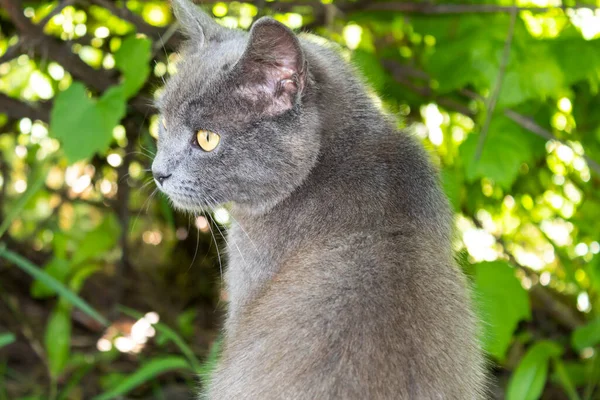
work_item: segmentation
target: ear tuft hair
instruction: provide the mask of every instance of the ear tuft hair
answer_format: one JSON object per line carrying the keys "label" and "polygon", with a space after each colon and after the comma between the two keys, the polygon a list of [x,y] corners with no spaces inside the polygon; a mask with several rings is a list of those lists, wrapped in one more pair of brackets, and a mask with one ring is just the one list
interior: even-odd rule
{"label": "ear tuft hair", "polygon": [[172,0],[172,6],[174,13],[184,32],[189,38],[195,41],[199,41],[201,46],[207,41],[215,40],[218,41],[226,34],[227,29],[215,22],[213,18],[204,12],[190,0]]}
{"label": "ear tuft hair", "polygon": [[302,48],[296,35],[287,27],[274,19],[263,17],[256,21],[251,29],[248,45],[237,66],[241,69],[243,83],[243,90],[252,93],[253,98],[270,99],[266,112],[270,114],[278,114],[292,108],[303,90],[306,83],[307,67]]}

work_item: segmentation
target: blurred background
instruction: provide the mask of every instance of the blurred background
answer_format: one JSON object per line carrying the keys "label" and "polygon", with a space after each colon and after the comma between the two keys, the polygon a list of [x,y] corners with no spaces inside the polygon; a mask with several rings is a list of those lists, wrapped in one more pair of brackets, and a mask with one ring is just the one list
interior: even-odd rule
{"label": "blurred background", "polygon": [[[180,37],[167,1],[62,0],[58,1],[0,0],[0,345],[0,399],[191,399],[218,352],[218,326],[226,299],[220,279],[223,237],[230,219],[226,206],[200,216],[179,215],[157,191],[149,170],[154,152],[158,120],[152,105],[165,79],[176,72]],[[457,259],[471,280],[484,329],[482,340],[489,355],[493,399],[600,399],[600,95],[600,1],[549,0],[423,1],[260,0],[252,2],[202,2],[201,6],[224,26],[247,29],[258,16],[269,15],[296,30],[312,32],[339,44],[342,55],[355,65],[372,87],[374,101],[396,118],[397,124],[420,138],[441,172],[442,180],[455,212]]]}

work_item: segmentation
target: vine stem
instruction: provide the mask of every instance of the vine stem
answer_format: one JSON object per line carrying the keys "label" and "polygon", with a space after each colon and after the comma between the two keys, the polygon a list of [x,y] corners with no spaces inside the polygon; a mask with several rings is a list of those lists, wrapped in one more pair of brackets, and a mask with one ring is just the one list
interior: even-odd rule
{"label": "vine stem", "polygon": [[502,58],[493,93],[492,94],[487,103],[485,121],[480,134],[475,154],[475,162],[480,159],[493,115],[502,87],[503,82],[507,67],[509,62],[515,27],[518,14],[518,7],[512,6],[510,23],[507,36],[505,41]]}

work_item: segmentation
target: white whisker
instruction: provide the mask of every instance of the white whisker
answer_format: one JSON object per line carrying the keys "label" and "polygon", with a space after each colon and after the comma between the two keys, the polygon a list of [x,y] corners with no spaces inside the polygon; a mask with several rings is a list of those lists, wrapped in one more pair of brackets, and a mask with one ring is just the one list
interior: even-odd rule
{"label": "white whisker", "polygon": [[[223,280],[223,272],[221,258],[220,254],[219,247],[212,229],[210,222],[209,223],[209,230],[214,241],[218,257],[219,267],[220,272],[221,280]],[[211,215],[210,217],[210,212],[207,212],[207,215],[212,219]],[[216,224],[216,223],[213,218],[213,224],[217,225]]]}
{"label": "white whisker", "polygon": [[158,187],[157,187],[144,202],[142,205],[142,206],[138,212],[130,229],[130,234],[132,233],[141,213],[141,212],[144,208],[147,202],[149,208],[150,203],[149,203],[158,191],[159,190]]}
{"label": "white whisker", "polygon": [[[217,229],[221,235],[227,246],[229,248],[231,247],[225,236],[218,226],[218,223],[215,222],[213,217],[211,216],[215,225]],[[234,245],[241,257],[246,267],[250,267],[249,266],[244,257],[241,251],[235,242],[234,241]],[[211,205],[212,209],[217,207],[216,203]],[[211,204],[210,201],[209,204]]]}

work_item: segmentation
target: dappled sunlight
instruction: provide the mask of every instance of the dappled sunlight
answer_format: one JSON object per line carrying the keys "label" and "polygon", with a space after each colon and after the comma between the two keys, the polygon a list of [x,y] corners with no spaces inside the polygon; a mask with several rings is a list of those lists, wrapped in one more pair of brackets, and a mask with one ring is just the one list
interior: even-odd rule
{"label": "dappled sunlight", "polygon": [[577,10],[571,9],[567,9],[567,14],[572,22],[580,31],[585,40],[591,40],[600,37],[600,10],[598,9],[594,10],[582,8]]}
{"label": "dappled sunlight", "polygon": [[103,335],[97,342],[96,346],[99,351],[104,352],[110,351],[114,348],[122,353],[130,353],[135,354],[141,352],[150,338],[155,337],[156,331],[153,326],[159,322],[159,315],[155,312],[149,312],[136,321],[125,320],[117,322],[110,326]]}
{"label": "dappled sunlight", "polygon": [[343,37],[347,47],[352,50],[356,49],[359,45],[362,39],[362,35],[363,31],[360,25],[353,24],[349,24],[344,27],[343,32]]}

